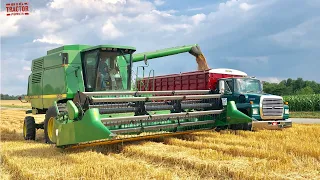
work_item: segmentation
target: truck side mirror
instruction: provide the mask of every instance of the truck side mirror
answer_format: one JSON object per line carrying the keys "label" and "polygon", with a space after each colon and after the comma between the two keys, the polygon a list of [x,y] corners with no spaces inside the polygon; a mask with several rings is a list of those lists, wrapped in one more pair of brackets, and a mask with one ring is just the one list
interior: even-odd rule
{"label": "truck side mirror", "polygon": [[219,92],[220,94],[224,94],[225,88],[225,81],[221,80],[219,82]]}
{"label": "truck side mirror", "polygon": [[148,56],[144,55],[144,61],[145,65],[148,65],[147,61],[147,57]]}

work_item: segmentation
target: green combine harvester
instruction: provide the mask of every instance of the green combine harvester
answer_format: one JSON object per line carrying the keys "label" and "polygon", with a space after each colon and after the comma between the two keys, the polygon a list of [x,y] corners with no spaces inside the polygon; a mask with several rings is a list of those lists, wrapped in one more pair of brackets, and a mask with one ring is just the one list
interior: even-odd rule
{"label": "green combine harvester", "polygon": [[[27,111],[27,114],[45,114],[44,122],[36,123],[33,116],[26,116],[24,121],[23,130],[24,140],[36,140],[36,129],[44,129],[45,143],[54,144],[60,148],[71,148],[95,145],[116,143],[135,140],[189,133],[197,131],[212,129],[218,126],[252,122],[251,118],[238,111],[233,101],[223,105],[219,94],[214,94],[209,90],[152,91],[131,91],[132,76],[133,54],[136,50],[134,47],[109,45],[90,46],[86,45],[66,45],[47,51],[48,55],[32,60],[32,72],[29,77],[26,100],[31,102],[32,110]],[[177,47],[161,53],[175,53],[185,47]],[[194,52],[196,49],[191,47],[190,53],[196,53],[196,56],[201,55],[201,51]],[[137,58],[136,55],[135,62],[146,60],[145,56]]]}

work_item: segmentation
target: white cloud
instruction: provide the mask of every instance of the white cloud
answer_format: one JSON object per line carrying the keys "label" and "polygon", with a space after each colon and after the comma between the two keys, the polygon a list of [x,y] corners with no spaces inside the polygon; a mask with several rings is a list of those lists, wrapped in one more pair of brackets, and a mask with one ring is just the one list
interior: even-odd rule
{"label": "white cloud", "polygon": [[220,3],[219,5],[219,9],[222,10],[226,8],[228,8],[236,6],[238,3],[239,5],[239,1],[237,0],[230,0],[223,3]]}
{"label": "white cloud", "polygon": [[191,17],[191,19],[192,19],[194,24],[197,25],[206,19],[206,15],[204,14],[197,14]]}
{"label": "white cloud", "polygon": [[123,36],[123,34],[120,30],[115,27],[111,20],[107,20],[107,22],[103,25],[102,30],[103,34],[104,34],[103,38],[106,39],[115,39],[119,37]]}
{"label": "white cloud", "polygon": [[239,5],[240,9],[241,9],[245,11],[247,11],[253,8],[253,6],[247,3],[242,3]]}
{"label": "white cloud", "polygon": [[259,79],[263,81],[265,81],[271,83],[279,83],[286,78],[272,77],[256,77]]}
{"label": "white cloud", "polygon": [[[27,87],[28,77],[31,71],[26,68],[31,66],[31,62],[26,60],[22,60],[13,58],[9,58],[7,59],[2,59],[1,62],[1,93],[8,94],[19,94],[26,93],[27,91]],[[11,68],[14,67],[16,68]]]}
{"label": "white cloud", "polygon": [[280,45],[287,48],[294,48],[292,49],[301,48],[307,49],[310,48],[320,48],[320,47],[318,39],[320,38],[320,34],[317,32],[320,32],[320,17],[318,16],[319,17],[312,18],[302,23],[297,25],[296,27],[290,28],[272,35],[268,36],[268,39],[270,39]]}
{"label": "white cloud", "polygon": [[188,8],[187,11],[197,11],[205,9],[202,7],[196,7],[198,8]]}
{"label": "white cloud", "polygon": [[31,67],[27,66],[25,66],[24,65],[23,70],[27,71],[31,71]]}
{"label": "white cloud", "polygon": [[64,41],[58,37],[54,35],[49,35],[47,36],[43,36],[42,38],[36,39],[33,40],[34,44],[36,42],[46,43],[53,44],[64,44]]}
{"label": "white cloud", "polygon": [[152,10],[152,13],[154,13],[164,17],[171,17],[172,15],[170,13],[156,10]]}
{"label": "white cloud", "polygon": [[180,30],[185,30],[191,28],[192,26],[188,24],[171,24],[169,25],[163,25],[161,28],[160,26],[160,30],[168,31],[172,32],[176,32]]}
{"label": "white cloud", "polygon": [[99,1],[91,0],[82,1],[68,0],[54,0],[48,4],[51,8],[60,9],[68,8],[71,5],[75,5],[75,6],[88,8],[95,7],[99,4],[103,6],[104,5],[116,4],[119,3],[124,4],[127,2],[124,0],[97,0]]}
{"label": "white cloud", "polygon": [[46,20],[42,21],[39,25],[39,29],[40,28],[48,30],[46,31],[52,33],[59,29],[60,27],[60,25],[58,23],[51,20],[52,21]]}
{"label": "white cloud", "polygon": [[19,19],[21,19],[21,16],[6,16],[6,12],[2,11],[1,13],[0,11],[0,17],[1,27],[0,29],[1,37],[4,37],[17,35],[18,31],[19,31],[19,27],[17,23],[18,23]]}
{"label": "white cloud", "polygon": [[160,6],[164,4],[166,2],[162,0],[154,0],[155,5]]}

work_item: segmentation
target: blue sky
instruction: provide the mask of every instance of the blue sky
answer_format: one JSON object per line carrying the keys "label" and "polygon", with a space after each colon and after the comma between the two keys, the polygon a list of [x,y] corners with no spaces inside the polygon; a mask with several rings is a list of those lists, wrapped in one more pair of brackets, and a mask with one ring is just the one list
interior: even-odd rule
{"label": "blue sky", "polygon": [[[31,11],[29,16],[6,17],[4,4],[11,1],[3,0],[0,17],[1,27],[1,93],[16,94],[26,93],[27,78],[30,73],[30,64],[32,59],[45,55],[47,50],[66,44],[87,44],[91,45],[104,44],[114,44],[135,46],[138,52],[150,51],[163,48],[192,44],[199,44],[211,68],[231,68],[240,70],[264,80],[278,82],[283,79],[300,77],[320,82],[320,42],[320,0],[314,0],[219,0],[215,1],[203,0],[157,0],[153,1],[141,0],[97,0],[77,1],[73,0],[29,1]],[[155,70],[156,75],[175,73],[196,70],[197,66],[194,57],[186,53],[178,55],[149,61],[150,67]]]}

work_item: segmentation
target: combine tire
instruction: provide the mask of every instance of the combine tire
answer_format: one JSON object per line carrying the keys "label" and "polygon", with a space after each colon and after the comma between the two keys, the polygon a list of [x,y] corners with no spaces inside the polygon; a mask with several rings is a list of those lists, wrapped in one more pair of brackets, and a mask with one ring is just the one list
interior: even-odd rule
{"label": "combine tire", "polygon": [[50,107],[47,111],[45,116],[44,125],[44,129],[45,143],[50,144],[55,144],[54,139],[53,139],[56,135],[55,136],[55,131],[54,124],[55,118],[57,115],[57,113],[55,107]]}
{"label": "combine tire", "polygon": [[23,135],[25,140],[35,140],[36,132],[36,126],[35,122],[34,117],[30,116],[26,116],[24,120],[23,131]]}

